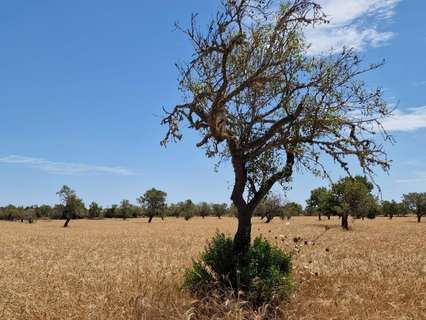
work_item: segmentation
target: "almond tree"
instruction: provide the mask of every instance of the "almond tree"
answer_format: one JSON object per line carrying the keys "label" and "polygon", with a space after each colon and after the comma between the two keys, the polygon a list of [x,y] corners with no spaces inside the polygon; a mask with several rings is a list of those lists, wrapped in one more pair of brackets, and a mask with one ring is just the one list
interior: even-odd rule
{"label": "almond tree", "polygon": [[281,3],[271,0],[223,0],[220,9],[206,28],[199,28],[194,14],[189,28],[177,27],[187,35],[193,46],[193,57],[188,63],[177,66],[180,73],[180,89],[183,94],[184,102],[167,111],[161,123],[169,127],[163,145],[172,140],[181,140],[180,124],[184,122],[201,135],[197,147],[204,148],[208,157],[216,157],[220,160],[231,160],[235,176],[231,199],[238,211],[238,227],[234,243],[235,254],[244,255],[249,247],[251,239],[251,218],[256,207],[278,182],[286,188],[291,181],[295,169],[305,170],[322,177],[328,177],[326,166],[332,159],[350,175],[349,158],[355,158],[365,174],[371,176],[377,166],[388,171],[389,163],[382,145],[375,136],[388,137],[380,123],[390,113],[380,90],[369,90],[360,77],[364,73],[377,68],[380,64],[364,65],[354,50],[348,49],[318,56],[311,55],[303,34],[306,29],[326,22],[326,18],[318,4],[309,0],[294,0]]}

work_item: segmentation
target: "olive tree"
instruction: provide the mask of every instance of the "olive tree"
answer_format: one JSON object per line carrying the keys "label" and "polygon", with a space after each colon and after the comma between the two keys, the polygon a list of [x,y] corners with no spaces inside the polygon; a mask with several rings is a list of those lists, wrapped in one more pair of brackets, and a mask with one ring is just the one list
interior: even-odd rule
{"label": "olive tree", "polygon": [[91,219],[99,218],[101,216],[102,212],[102,207],[97,204],[96,202],[92,202],[89,207],[88,213],[88,217]]}
{"label": "olive tree", "polygon": [[132,206],[130,203],[130,201],[125,199],[120,202],[120,206],[119,209],[121,217],[124,220],[131,217],[132,216],[134,211]]}
{"label": "olive tree", "polygon": [[197,215],[203,218],[203,219],[206,217],[211,215],[212,211],[212,209],[210,205],[206,202],[201,202],[197,207]]}
{"label": "olive tree", "polygon": [[403,202],[408,209],[410,211],[417,215],[417,222],[420,223],[421,221],[422,216],[426,215],[426,193],[409,193],[403,195]]}
{"label": "olive tree", "polygon": [[225,203],[221,203],[223,204],[213,204],[212,206],[212,210],[215,216],[219,218],[219,219],[227,213],[227,204]]}
{"label": "olive tree", "polygon": [[403,210],[402,209],[403,205],[402,205],[394,200],[390,201],[384,200],[386,201],[382,201],[381,207],[383,215],[389,217],[390,221],[396,215],[400,215]]}
{"label": "olive tree", "polygon": [[145,194],[137,199],[138,203],[140,203],[145,210],[146,213],[149,218],[148,223],[152,222],[153,217],[159,216],[164,220],[164,212],[166,208],[166,201],[167,193],[153,188],[145,192]]}
{"label": "olive tree", "polygon": [[294,216],[301,216],[303,213],[303,207],[299,203],[293,202],[288,202],[290,203],[286,203],[283,208],[283,215],[281,218],[283,219],[284,217],[288,219],[289,219]]}
{"label": "olive tree", "polygon": [[349,214],[357,218],[365,218],[368,214],[375,206],[376,200],[371,193],[374,187],[365,177],[358,176],[354,177],[346,177],[341,179],[331,187],[334,200],[336,201],[341,210],[341,224],[342,228],[348,230],[349,228],[348,220]]}
{"label": "olive tree", "polygon": [[183,216],[186,221],[188,221],[192,218],[193,218],[197,210],[197,206],[192,202],[193,201],[189,199],[185,201],[180,203],[180,207],[183,213]]}
{"label": "olive tree", "polygon": [[275,184],[279,183],[285,187],[291,182],[295,168],[308,171],[323,178],[329,176],[325,165],[330,158],[350,174],[349,158],[357,159],[360,167],[368,175],[372,175],[376,167],[388,170],[389,164],[382,144],[376,137],[389,138],[380,123],[390,112],[380,89],[370,90],[361,79],[361,75],[380,66],[380,64],[365,65],[354,50],[349,49],[316,56],[310,54],[309,46],[304,37],[304,30],[326,22],[326,18],[319,5],[309,0],[293,0],[280,3],[272,0],[223,0],[218,12],[206,28],[199,28],[194,14],[188,28],[176,26],[188,36],[193,46],[193,55],[189,62],[177,66],[180,76],[180,88],[184,101],[166,112],[161,123],[169,127],[162,144],[182,139],[180,127],[183,122],[200,134],[199,148],[204,148],[207,156],[231,161],[235,177],[231,198],[238,212],[238,227],[234,240],[234,247],[236,255],[244,255],[250,246],[251,238],[251,219],[254,211]]}
{"label": "olive tree", "polygon": [[327,216],[329,220],[334,207],[332,193],[328,189],[324,187],[320,187],[312,190],[311,193],[310,198],[306,201],[307,205],[306,209],[309,213],[313,213],[318,214],[318,219],[321,220],[321,216]]}
{"label": "olive tree", "polygon": [[76,192],[68,186],[64,185],[57,193],[57,194],[61,199],[64,205],[62,213],[62,218],[66,220],[63,227],[65,228],[68,227],[70,220],[80,217],[85,208],[83,201],[77,197]]}

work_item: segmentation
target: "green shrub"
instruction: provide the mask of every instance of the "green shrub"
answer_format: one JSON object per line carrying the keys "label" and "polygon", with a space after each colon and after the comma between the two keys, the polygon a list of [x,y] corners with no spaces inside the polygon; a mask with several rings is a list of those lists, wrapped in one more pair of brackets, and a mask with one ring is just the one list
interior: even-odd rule
{"label": "green shrub", "polygon": [[271,303],[276,302],[286,297],[290,293],[292,288],[291,273],[291,256],[285,253],[278,248],[270,244],[266,239],[259,237],[255,239],[246,256],[238,259],[234,252],[233,239],[219,232],[207,245],[199,260],[193,262],[192,268],[186,271],[184,279],[184,287],[190,290],[197,295],[208,295],[209,291],[217,289],[223,291],[231,289],[235,292],[242,294],[245,300],[256,306],[266,303]]}

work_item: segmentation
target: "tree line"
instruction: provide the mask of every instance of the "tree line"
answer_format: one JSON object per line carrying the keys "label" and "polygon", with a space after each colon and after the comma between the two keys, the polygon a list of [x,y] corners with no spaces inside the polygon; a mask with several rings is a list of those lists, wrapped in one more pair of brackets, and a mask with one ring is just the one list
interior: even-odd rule
{"label": "tree line", "polygon": [[[372,193],[375,186],[364,177],[358,176],[353,178],[349,177],[343,178],[329,187],[322,187],[312,190],[304,209],[301,204],[294,202],[286,202],[280,195],[272,193],[260,202],[253,215],[259,217],[267,223],[271,222],[274,218],[289,219],[294,216],[317,216],[320,221],[324,216],[329,219],[333,216],[339,217],[343,228],[348,230],[348,216],[358,219],[368,218],[373,219],[377,216],[385,216],[391,219],[395,216],[405,216],[409,214],[417,215],[417,221],[421,222],[422,216],[426,215],[426,193],[412,193],[404,194],[400,202],[387,200],[381,201]],[[124,219],[146,217],[150,224],[155,216],[162,219],[166,217],[182,218],[189,220],[194,217],[216,217],[220,219],[225,216],[238,217],[238,210],[233,204],[204,202],[196,203],[189,199],[181,202],[167,204],[167,193],[163,191],[152,188],[136,199],[137,204],[133,204],[128,200],[122,200],[119,204],[104,208],[95,202],[91,202],[88,208],[74,190],[67,186],[63,186],[57,193],[62,203],[52,206],[46,205],[22,207],[11,205],[0,207],[0,220],[19,221],[27,220],[30,224],[37,219],[60,219],[65,220],[64,227],[68,226],[71,219],[98,219],[109,218]]]}

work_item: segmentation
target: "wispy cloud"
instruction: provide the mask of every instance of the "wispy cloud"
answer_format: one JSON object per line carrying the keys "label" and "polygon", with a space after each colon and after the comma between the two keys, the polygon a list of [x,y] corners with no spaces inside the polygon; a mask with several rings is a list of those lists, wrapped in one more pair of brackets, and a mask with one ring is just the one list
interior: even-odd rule
{"label": "wispy cloud", "polygon": [[57,162],[44,159],[15,155],[7,155],[9,156],[0,157],[0,164],[10,164],[21,165],[27,167],[35,168],[50,174],[67,175],[103,174],[124,175],[128,176],[134,174],[131,170],[122,167],[108,166],[101,166],[78,163]]}
{"label": "wispy cloud", "polygon": [[391,131],[398,132],[396,131],[403,132],[407,132],[414,131],[420,129],[426,128],[426,106],[422,107],[409,109],[406,111],[396,110],[393,115],[393,116],[383,121],[383,125],[386,130]]}
{"label": "wispy cloud", "polygon": [[384,31],[379,27],[394,16],[396,5],[402,0],[320,0],[319,3],[330,20],[329,24],[319,26],[310,30],[306,34],[307,40],[312,45],[310,50],[312,54],[319,54],[325,51],[332,50],[339,50],[344,46],[353,48],[356,50],[361,51],[370,46],[376,47],[387,43],[395,34],[389,31]]}
{"label": "wispy cloud", "polygon": [[413,85],[417,87],[426,86],[426,81],[416,81],[418,82],[414,82]]}
{"label": "wispy cloud", "polygon": [[411,183],[426,182],[426,173],[423,173],[419,176],[411,178],[397,179],[396,182],[399,183]]}

